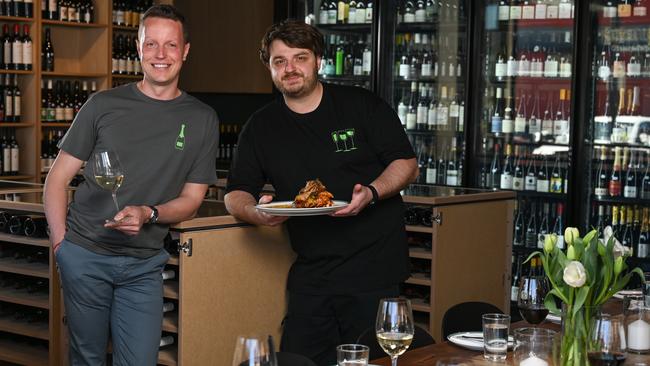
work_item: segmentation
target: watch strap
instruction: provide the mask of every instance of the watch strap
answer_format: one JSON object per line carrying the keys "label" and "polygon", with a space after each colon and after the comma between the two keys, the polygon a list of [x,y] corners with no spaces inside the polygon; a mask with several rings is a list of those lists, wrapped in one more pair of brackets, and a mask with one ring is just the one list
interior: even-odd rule
{"label": "watch strap", "polygon": [[158,209],[154,206],[148,206],[152,211],[148,221],[149,224],[153,224],[157,223],[159,215]]}
{"label": "watch strap", "polygon": [[379,201],[379,195],[376,189],[372,184],[365,185],[365,186],[370,189],[371,192],[373,197],[370,203],[371,205],[374,204]]}

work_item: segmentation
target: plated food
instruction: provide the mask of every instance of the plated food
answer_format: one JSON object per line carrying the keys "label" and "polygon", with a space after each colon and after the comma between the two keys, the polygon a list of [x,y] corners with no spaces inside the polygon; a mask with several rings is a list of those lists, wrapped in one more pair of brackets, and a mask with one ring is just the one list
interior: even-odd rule
{"label": "plated food", "polygon": [[333,196],[326,188],[319,179],[307,181],[306,185],[300,190],[294,201],[294,207],[302,208],[329,207],[333,205]]}
{"label": "plated food", "polygon": [[299,192],[293,201],[274,202],[266,204],[261,204],[256,206],[257,209],[270,215],[283,216],[305,216],[326,215],[341,209],[347,206],[349,202],[333,200],[333,194],[329,192],[319,179],[307,181],[305,186]]}

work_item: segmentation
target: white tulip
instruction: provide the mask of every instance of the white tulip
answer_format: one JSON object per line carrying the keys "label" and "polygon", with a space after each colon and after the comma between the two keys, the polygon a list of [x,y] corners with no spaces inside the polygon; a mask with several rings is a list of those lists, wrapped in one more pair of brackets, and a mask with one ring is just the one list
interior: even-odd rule
{"label": "white tulip", "polygon": [[611,226],[607,226],[604,230],[603,234],[604,242],[604,246],[608,243],[610,238],[613,238],[614,242],[613,254],[615,258],[622,256],[626,257],[631,255],[631,248],[624,246],[619,242],[617,238],[613,236],[613,230]]}
{"label": "white tulip", "polygon": [[563,279],[565,283],[575,288],[578,288],[584,285],[586,281],[586,272],[584,266],[578,261],[572,261],[564,268],[563,275]]}

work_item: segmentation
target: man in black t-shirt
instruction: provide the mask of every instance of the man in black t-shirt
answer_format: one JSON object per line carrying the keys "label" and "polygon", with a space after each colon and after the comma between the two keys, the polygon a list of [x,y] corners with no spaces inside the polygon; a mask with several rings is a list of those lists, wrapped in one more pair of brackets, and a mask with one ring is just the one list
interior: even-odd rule
{"label": "man in black t-shirt", "polygon": [[[364,330],[373,327],[379,299],[399,295],[398,284],[408,277],[408,252],[403,221],[403,206],[399,191],[417,177],[418,171],[415,155],[395,113],[385,102],[364,89],[324,84],[318,81],[317,74],[323,52],[323,36],[313,27],[297,21],[285,21],[271,27],[262,40],[261,60],[269,68],[274,84],[283,95],[253,115],[243,129],[229,175],[225,204],[231,213],[242,220],[259,225],[277,225],[286,222],[292,246],[298,256],[290,271],[288,281],[289,303],[284,325],[281,350],[302,354],[322,365],[336,363],[335,346],[344,343],[353,343]],[[256,210],[257,199],[264,184],[269,181],[274,187],[276,200],[292,200],[305,182],[320,178],[336,200],[350,201],[348,206],[330,215],[291,218],[268,215]],[[262,196],[259,203],[270,203],[271,196]]]}

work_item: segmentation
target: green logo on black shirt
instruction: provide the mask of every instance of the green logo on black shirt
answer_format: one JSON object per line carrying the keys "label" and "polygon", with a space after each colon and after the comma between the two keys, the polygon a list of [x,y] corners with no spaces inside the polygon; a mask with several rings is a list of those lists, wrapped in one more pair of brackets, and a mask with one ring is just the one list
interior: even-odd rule
{"label": "green logo on black shirt", "polygon": [[346,152],[351,151],[357,149],[354,142],[355,128],[351,128],[349,129],[339,130],[331,132],[331,137],[336,146],[335,152]]}
{"label": "green logo on black shirt", "polygon": [[186,125],[183,123],[182,125],[181,123],[181,128],[178,136],[175,142],[175,148],[179,150],[183,150],[184,149],[185,141],[185,135],[184,130]]}

